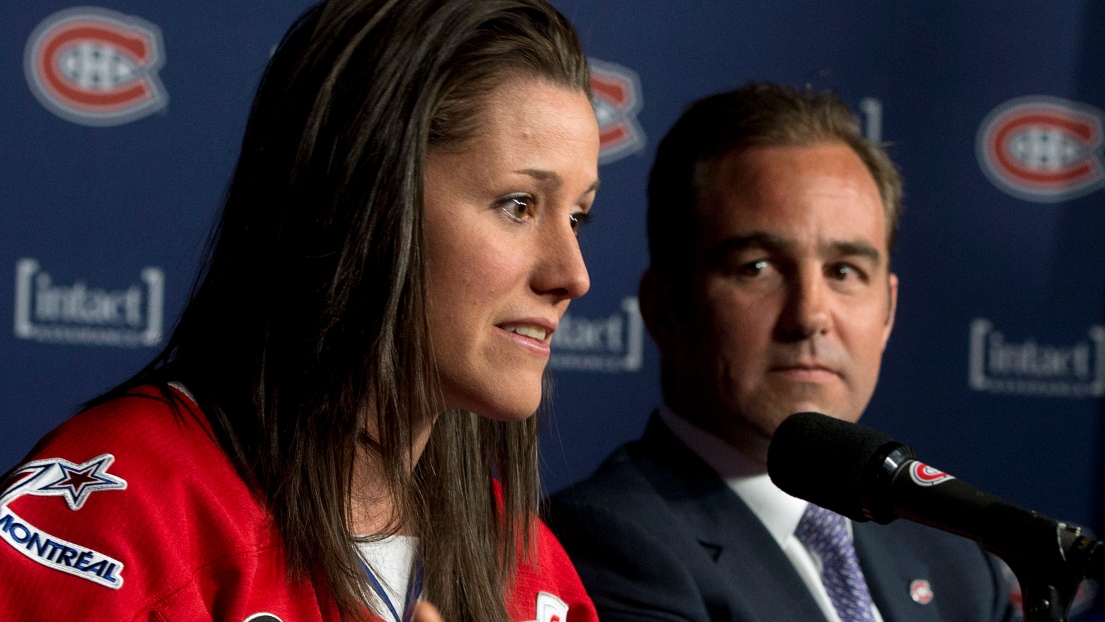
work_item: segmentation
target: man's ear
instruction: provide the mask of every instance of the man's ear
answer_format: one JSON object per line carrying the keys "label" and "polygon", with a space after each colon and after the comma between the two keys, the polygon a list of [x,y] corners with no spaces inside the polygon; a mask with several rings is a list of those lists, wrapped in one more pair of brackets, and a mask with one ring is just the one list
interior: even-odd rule
{"label": "man's ear", "polygon": [[882,341],[884,350],[887,343],[894,324],[896,312],[898,294],[899,280],[896,274],[890,273],[888,276],[888,293],[889,297],[887,318],[885,324],[884,333]]}
{"label": "man's ear", "polygon": [[675,302],[672,287],[666,280],[650,270],[646,270],[640,279],[638,296],[641,315],[646,327],[661,351],[661,355],[669,354],[676,351],[680,329],[675,308]]}

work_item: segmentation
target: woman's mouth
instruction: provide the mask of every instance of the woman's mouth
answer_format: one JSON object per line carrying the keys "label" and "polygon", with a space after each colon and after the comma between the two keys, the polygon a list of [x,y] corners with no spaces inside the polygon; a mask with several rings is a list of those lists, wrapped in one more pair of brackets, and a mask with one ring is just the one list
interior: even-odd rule
{"label": "woman's mouth", "polygon": [[547,342],[550,331],[544,327],[530,324],[508,324],[501,326],[503,330],[544,342]]}
{"label": "woman's mouth", "polygon": [[530,321],[518,321],[505,323],[497,325],[496,329],[500,330],[502,335],[509,339],[514,343],[526,349],[539,357],[546,358],[551,355],[551,337],[556,328]]}

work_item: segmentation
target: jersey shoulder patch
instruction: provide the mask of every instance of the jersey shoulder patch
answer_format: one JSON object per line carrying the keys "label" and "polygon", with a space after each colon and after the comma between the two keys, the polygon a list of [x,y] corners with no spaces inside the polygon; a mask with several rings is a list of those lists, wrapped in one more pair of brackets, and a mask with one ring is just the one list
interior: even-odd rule
{"label": "jersey shoulder patch", "polygon": [[10,507],[15,500],[25,496],[62,496],[70,511],[79,512],[91,494],[98,492],[127,489],[127,481],[107,471],[116,458],[111,454],[102,454],[80,464],[58,457],[31,461],[17,468],[0,496],[0,539],[26,557],[49,568],[88,580],[111,589],[118,589],[123,585],[122,562],[102,553],[46,532],[20,517]]}

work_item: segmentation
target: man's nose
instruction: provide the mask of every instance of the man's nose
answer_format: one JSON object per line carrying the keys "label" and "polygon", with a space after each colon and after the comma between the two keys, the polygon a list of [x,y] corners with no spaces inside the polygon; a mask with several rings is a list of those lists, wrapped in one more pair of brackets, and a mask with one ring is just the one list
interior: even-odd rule
{"label": "man's nose", "polygon": [[828,283],[820,270],[810,267],[797,270],[787,288],[787,300],[778,327],[778,339],[785,341],[799,341],[811,338],[815,335],[827,333],[830,329],[829,296]]}
{"label": "man's nose", "polygon": [[540,247],[537,251],[539,258],[534,275],[533,288],[540,293],[552,295],[558,301],[575,299],[586,293],[590,287],[590,278],[578,242],[578,237],[566,218],[563,226],[557,225],[548,228],[545,235],[540,238]]}

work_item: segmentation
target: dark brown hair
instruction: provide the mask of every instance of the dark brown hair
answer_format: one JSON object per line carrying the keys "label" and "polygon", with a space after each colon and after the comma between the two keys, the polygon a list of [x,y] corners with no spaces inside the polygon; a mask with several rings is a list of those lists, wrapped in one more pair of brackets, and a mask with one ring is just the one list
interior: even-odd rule
{"label": "dark brown hair", "polygon": [[[514,574],[517,542],[527,551],[532,513],[538,497],[536,425],[532,417],[520,423],[493,422],[464,411],[435,412],[440,390],[433,368],[427,318],[427,267],[422,230],[424,166],[428,149],[457,149],[480,130],[482,104],[493,88],[514,77],[534,77],[589,94],[589,73],[580,42],[568,21],[544,0],[331,0],[310,9],[292,26],[270,61],[253,104],[240,156],[201,278],[164,351],[147,368],[107,397],[144,383],[182,382],[194,394],[225,452],[271,510],[282,534],[293,578],[313,577],[330,586],[345,616],[354,618],[367,600],[365,581],[349,525],[354,463],[366,457],[381,466],[395,506],[390,533],[402,525],[415,525],[424,556],[425,594],[453,622],[507,621],[503,590]],[[422,459],[412,466],[412,427],[438,416]],[[498,474],[504,500],[497,508],[491,474]]]}
{"label": "dark brown hair", "polygon": [[656,275],[678,283],[688,274],[692,240],[695,234],[697,202],[708,184],[711,165],[719,159],[741,149],[758,146],[808,145],[824,141],[839,141],[849,146],[865,164],[879,190],[886,216],[888,250],[893,248],[902,209],[902,180],[882,145],[867,139],[861,134],[859,124],[845,102],[828,90],[822,92],[769,83],[749,83],[737,89],[700,99],[689,107],[659,144],[648,183],[648,234],[651,269]]}

